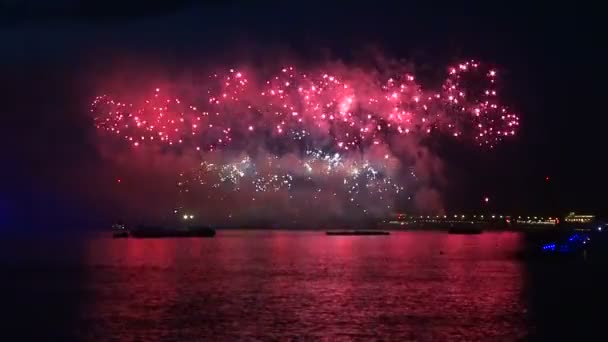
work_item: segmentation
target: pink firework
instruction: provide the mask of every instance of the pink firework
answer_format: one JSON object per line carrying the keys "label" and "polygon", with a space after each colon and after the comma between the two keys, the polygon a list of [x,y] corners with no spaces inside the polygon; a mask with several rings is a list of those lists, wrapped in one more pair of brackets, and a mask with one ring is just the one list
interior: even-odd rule
{"label": "pink firework", "polygon": [[499,72],[474,61],[467,61],[448,68],[446,78],[438,89],[426,89],[416,82],[415,75],[408,73],[397,73],[384,77],[376,71],[367,72],[343,67],[302,71],[293,66],[283,67],[270,77],[234,69],[211,75],[203,88],[184,99],[171,88],[152,88],[152,95],[137,104],[104,95],[95,98],[91,108],[97,128],[136,150],[157,147],[166,152],[195,152],[201,163],[179,174],[178,189],[181,195],[192,195],[196,186],[208,188],[206,200],[238,202],[240,208],[244,197],[252,204],[261,203],[262,196],[278,193],[291,200],[298,201],[298,208],[305,204],[320,212],[336,201],[359,210],[366,215],[392,209],[395,197],[413,193],[404,185],[418,182],[414,172],[402,173],[397,145],[413,140],[418,144],[422,137],[448,135],[451,139],[490,148],[515,135],[519,127],[519,118],[500,102],[498,91]]}
{"label": "pink firework", "polygon": [[96,126],[119,136],[134,146],[153,143],[194,148],[198,150],[214,150],[233,146],[238,149],[246,139],[247,144],[280,144],[295,147],[304,144],[309,147],[347,151],[360,151],[371,145],[388,143],[392,137],[399,135],[441,133],[473,141],[481,145],[492,147],[506,138],[515,135],[519,125],[519,118],[500,103],[497,91],[498,73],[493,69],[484,68],[478,62],[468,61],[449,68],[447,77],[440,90],[425,90],[414,81],[414,76],[409,74],[395,75],[387,79],[377,79],[370,75],[353,77],[347,69],[334,74],[323,71],[300,72],[294,67],[286,67],[260,85],[251,83],[244,72],[232,69],[224,75],[215,74],[211,76],[208,88],[201,94],[206,100],[196,103],[182,99],[157,88],[149,99],[138,105],[115,100],[108,96],[99,96],[93,102],[91,111],[95,113]]}

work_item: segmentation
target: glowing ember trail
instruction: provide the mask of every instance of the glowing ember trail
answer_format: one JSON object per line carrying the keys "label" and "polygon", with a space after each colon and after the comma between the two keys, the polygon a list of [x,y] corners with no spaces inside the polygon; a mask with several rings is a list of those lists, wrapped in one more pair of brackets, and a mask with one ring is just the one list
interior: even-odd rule
{"label": "glowing ember trail", "polygon": [[195,186],[221,190],[206,195],[208,199],[230,200],[229,192],[245,193],[252,203],[262,194],[280,192],[289,200],[299,196],[300,204],[324,206],[321,196],[357,208],[365,214],[390,210],[397,195],[405,190],[406,177],[397,177],[402,158],[394,150],[401,140],[436,135],[449,135],[454,139],[471,142],[489,148],[516,134],[520,118],[500,103],[497,86],[499,73],[475,61],[469,61],[448,68],[447,77],[439,90],[426,90],[416,83],[413,74],[403,73],[382,77],[376,72],[364,73],[343,68],[334,73],[323,70],[298,71],[293,65],[283,68],[263,82],[250,81],[246,71],[232,69],[225,73],[211,75],[207,85],[196,100],[182,99],[170,90],[154,88],[152,96],[141,103],[134,104],[103,95],[94,99],[91,110],[94,114],[96,128],[112,134],[136,149],[153,146],[167,153],[195,153],[200,159],[200,164],[181,174],[177,185],[181,193],[192,192]]}

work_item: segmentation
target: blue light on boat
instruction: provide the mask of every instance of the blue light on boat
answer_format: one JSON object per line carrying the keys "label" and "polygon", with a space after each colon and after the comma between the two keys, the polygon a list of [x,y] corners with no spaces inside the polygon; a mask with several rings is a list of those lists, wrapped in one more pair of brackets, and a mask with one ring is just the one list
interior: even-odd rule
{"label": "blue light on boat", "polygon": [[565,253],[563,254],[573,253],[578,251],[584,248],[588,241],[590,241],[590,237],[585,234],[576,233],[561,242],[557,242],[546,244],[542,246],[542,251],[546,252]]}

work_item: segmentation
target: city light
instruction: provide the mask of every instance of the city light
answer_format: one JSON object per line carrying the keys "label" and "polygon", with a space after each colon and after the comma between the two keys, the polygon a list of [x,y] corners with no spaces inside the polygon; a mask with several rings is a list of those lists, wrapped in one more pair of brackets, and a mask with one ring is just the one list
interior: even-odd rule
{"label": "city light", "polygon": [[[396,221],[388,221],[388,223],[395,224],[425,224],[429,223],[434,224],[464,222],[466,221],[471,224],[486,224],[490,222],[498,222],[505,223],[513,228],[522,227],[544,227],[548,228],[550,227],[559,228],[560,220],[557,216],[519,216],[500,214],[493,214],[489,215],[477,214],[468,215],[464,214],[437,215],[433,216],[427,215],[414,215],[398,214]],[[604,224],[594,227],[593,230],[602,231]],[[586,215],[588,220],[594,215]],[[581,223],[577,221],[572,223]]]}

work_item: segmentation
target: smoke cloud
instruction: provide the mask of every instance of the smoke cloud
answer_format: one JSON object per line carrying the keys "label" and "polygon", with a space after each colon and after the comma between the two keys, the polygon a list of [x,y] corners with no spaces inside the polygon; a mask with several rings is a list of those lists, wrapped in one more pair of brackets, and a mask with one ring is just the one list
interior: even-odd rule
{"label": "smoke cloud", "polygon": [[417,82],[408,65],[385,62],[383,66],[371,68],[355,67],[335,62],[300,70],[289,64],[271,72],[268,67],[218,68],[203,74],[182,72],[165,78],[155,76],[154,80],[136,79],[126,83],[109,80],[110,93],[94,98],[91,112],[99,133],[98,147],[105,162],[116,170],[117,197],[129,211],[142,218],[166,218],[191,212],[203,221],[216,224],[241,225],[249,222],[307,224],[332,221],[356,222],[381,218],[400,210],[408,210],[432,214],[444,213],[440,191],[447,181],[442,162],[429,143],[439,136],[449,136],[460,143],[472,143],[491,148],[514,133],[519,119],[499,103],[495,90],[496,71],[472,60],[447,69],[448,76],[439,89],[427,89]]}

